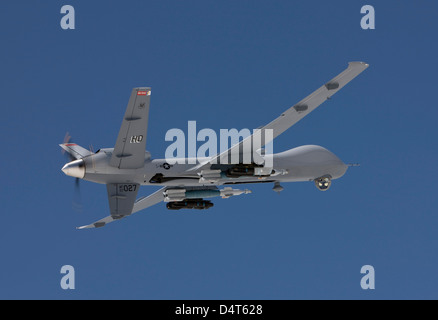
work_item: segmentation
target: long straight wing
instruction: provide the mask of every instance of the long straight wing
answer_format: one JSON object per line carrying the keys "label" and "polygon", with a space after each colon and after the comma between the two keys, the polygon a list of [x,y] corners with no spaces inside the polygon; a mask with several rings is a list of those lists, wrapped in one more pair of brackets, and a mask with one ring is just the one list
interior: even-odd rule
{"label": "long straight wing", "polygon": [[110,162],[110,165],[122,169],[134,169],[143,167],[145,158],[145,153],[147,129],[150,103],[151,88],[145,87],[139,87],[132,90],[128,105],[126,110],[118,136]]}
{"label": "long straight wing", "polygon": [[[268,124],[260,128],[259,134],[262,139],[260,147],[264,146],[281,134],[314,110],[324,102],[332,97],[332,96],[366,69],[369,65],[363,62],[350,62],[348,68],[314,92],[287,110],[274,120]],[[240,154],[244,144],[249,142],[249,146],[255,134],[253,134],[227,150],[210,159],[207,163],[201,163],[187,171],[194,171],[202,169],[212,164],[226,163],[230,163],[229,160],[232,154]],[[266,135],[262,132],[267,129],[272,129],[272,135]]]}
{"label": "long straight wing", "polygon": [[[140,198],[136,200],[133,204],[132,210],[130,214],[134,213],[152,206],[161,202],[164,200],[164,196],[163,192],[167,189],[164,187],[155,192],[149,196]],[[91,224],[76,228],[78,229],[97,228],[105,226],[107,224],[119,219],[121,218],[110,215],[110,216],[106,217]],[[124,217],[129,216],[125,215]]]}
{"label": "long straight wing", "polygon": [[164,192],[167,188],[165,187],[158,190],[152,194],[146,197],[140,198],[135,201],[132,213],[138,212],[139,211],[150,207],[163,201],[164,201]]}

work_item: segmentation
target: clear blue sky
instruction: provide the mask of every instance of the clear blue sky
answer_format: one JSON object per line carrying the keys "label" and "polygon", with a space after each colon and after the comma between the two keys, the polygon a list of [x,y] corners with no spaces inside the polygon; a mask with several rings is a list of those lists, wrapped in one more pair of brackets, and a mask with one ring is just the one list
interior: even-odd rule
{"label": "clear blue sky", "polygon": [[[4,1],[0,4],[1,118],[1,231],[0,298],[79,299],[133,298],[154,299],[331,299],[438,298],[437,171],[437,101],[438,46],[436,41],[438,5],[435,1],[395,1],[375,2],[343,0],[327,1],[109,1],[60,0],[54,1]],[[81,146],[113,147],[132,87],[152,86],[152,95],[147,147],[154,158],[162,158],[168,144],[163,137],[169,128],[186,128],[188,120],[196,120],[199,128],[256,128],[270,121],[343,70],[349,61],[366,61],[371,67],[334,97],[275,141],[275,152],[306,144],[316,144],[326,147],[346,162],[359,162],[363,166],[350,169],[342,179],[335,181],[329,192],[319,192],[312,183],[289,183],[279,196],[271,190],[272,185],[251,186],[253,194],[217,201],[210,211],[169,212],[162,204],[100,229],[76,231],[75,227],[100,219],[109,213],[105,186],[82,181],[82,212],[73,210],[74,180],[59,171],[65,162],[59,147],[67,130]],[[76,268],[76,290],[66,292],[59,287],[61,266],[69,264]],[[360,288],[361,266],[371,264],[376,269],[376,291],[365,291]],[[362,5],[373,4],[376,11],[376,30],[361,30],[360,25]],[[76,11],[76,30],[62,30],[60,9],[63,4],[73,5]],[[157,190],[153,187],[141,187],[140,196]]]}

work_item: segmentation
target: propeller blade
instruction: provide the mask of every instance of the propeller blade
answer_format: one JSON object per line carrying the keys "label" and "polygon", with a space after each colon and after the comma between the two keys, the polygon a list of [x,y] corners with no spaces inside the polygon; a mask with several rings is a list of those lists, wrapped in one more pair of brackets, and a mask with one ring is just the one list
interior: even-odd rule
{"label": "propeller blade", "polygon": [[[72,206],[75,211],[81,212],[82,210],[82,205],[80,187],[80,179],[76,177],[74,185],[74,194],[72,202]],[[61,153],[65,156],[68,162],[70,162],[76,160],[71,154],[67,152],[63,149],[61,149]],[[67,131],[63,140],[63,144],[72,143],[71,135]]]}
{"label": "propeller blade", "polygon": [[80,180],[81,179],[77,178],[75,180],[75,185],[74,190],[75,188],[75,193],[74,198],[72,202],[72,205],[75,210],[79,212],[82,212],[82,204],[80,188]]}
{"label": "propeller blade", "polygon": [[[66,152],[64,149],[61,149],[61,153],[67,158],[69,162],[76,160],[71,154],[67,153]],[[72,143],[71,134],[70,136],[69,132],[66,132],[66,134],[63,140],[63,144]]]}

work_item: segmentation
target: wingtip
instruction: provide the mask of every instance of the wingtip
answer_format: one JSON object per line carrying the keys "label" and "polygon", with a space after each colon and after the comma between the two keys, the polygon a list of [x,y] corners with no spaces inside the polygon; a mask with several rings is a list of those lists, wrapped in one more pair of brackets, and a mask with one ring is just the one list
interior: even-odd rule
{"label": "wingtip", "polygon": [[361,61],[353,61],[348,63],[350,64],[348,65],[353,65],[351,66],[357,65],[364,66],[366,68],[370,67],[369,66],[369,64],[365,62]]}
{"label": "wingtip", "polygon": [[76,227],[77,230],[88,229],[86,228],[91,228],[94,226],[90,225],[86,225],[84,226]]}
{"label": "wingtip", "polygon": [[[108,223],[114,221],[114,220],[111,216],[109,217],[108,217],[93,223],[91,224],[78,227],[76,229],[80,230],[84,229],[93,228],[99,228],[103,227]],[[110,218],[110,222],[109,220],[108,222],[108,218]],[[101,221],[103,220],[107,220],[107,221]]]}

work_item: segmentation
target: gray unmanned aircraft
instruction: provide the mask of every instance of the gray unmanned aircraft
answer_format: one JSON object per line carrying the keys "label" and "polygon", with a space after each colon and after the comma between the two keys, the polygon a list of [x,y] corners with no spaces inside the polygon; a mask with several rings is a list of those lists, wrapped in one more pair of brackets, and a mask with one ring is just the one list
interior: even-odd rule
{"label": "gray unmanned aircraft", "polygon": [[[109,216],[91,224],[80,227],[78,229],[103,227],[107,224],[164,201],[169,210],[190,209],[207,209],[213,206],[213,202],[205,199],[220,196],[224,198],[252,192],[248,190],[233,189],[230,185],[269,182],[274,184],[273,190],[279,192],[283,190],[280,182],[314,181],[317,188],[322,191],[328,190],[332,180],[342,177],[349,168],[338,157],[323,147],[312,145],[302,146],[283,152],[270,155],[272,160],[269,166],[262,148],[252,153],[249,162],[242,162],[245,143],[255,140],[255,132],[227,150],[211,157],[197,159],[196,163],[188,161],[171,165],[167,159],[152,159],[150,153],[145,150],[151,91],[149,87],[133,88],[114,148],[101,149],[94,153],[76,144],[67,142],[60,145],[74,160],[66,164],[62,169],[65,174],[76,178],[102,184],[106,184],[110,211]],[[270,132],[258,145],[263,147],[319,106],[365,70],[369,65],[362,62],[350,62],[348,68],[314,92],[287,110],[270,123],[260,128],[258,132]],[[136,198],[141,185],[161,185],[161,189],[146,197]],[[234,154],[238,155],[238,162],[229,162],[230,157]]]}

